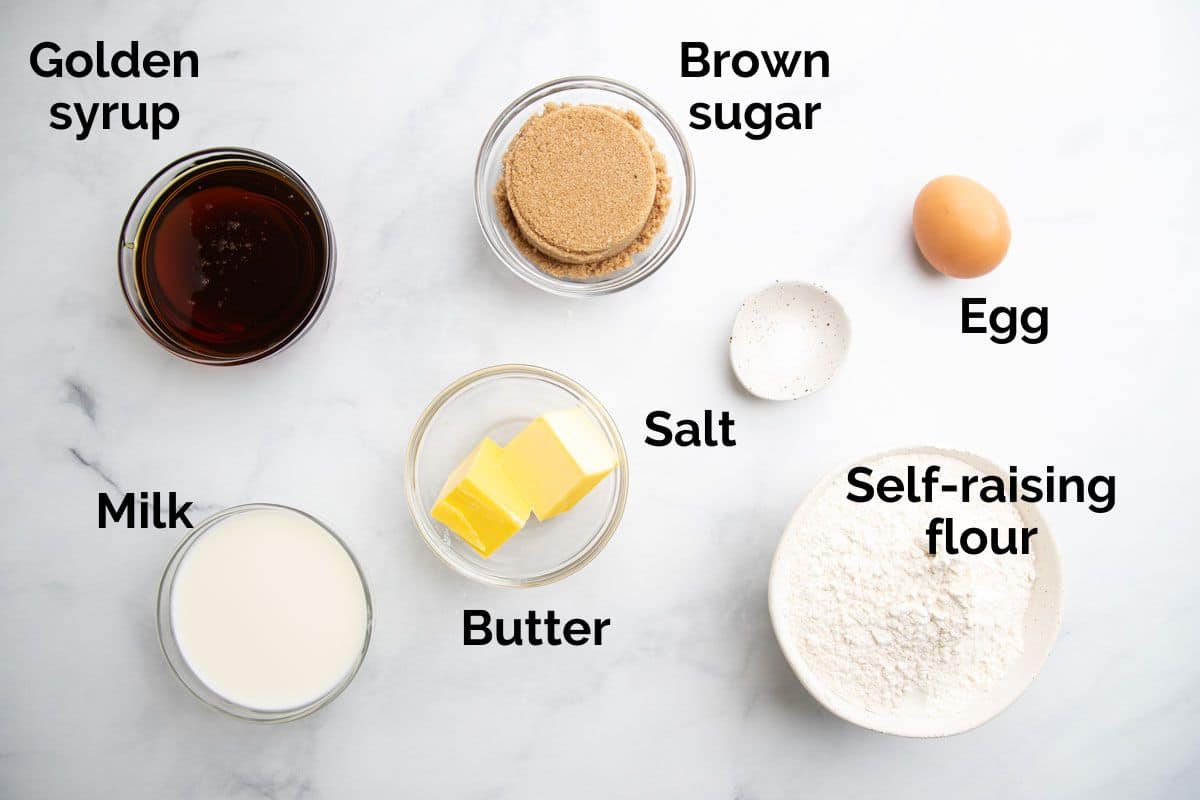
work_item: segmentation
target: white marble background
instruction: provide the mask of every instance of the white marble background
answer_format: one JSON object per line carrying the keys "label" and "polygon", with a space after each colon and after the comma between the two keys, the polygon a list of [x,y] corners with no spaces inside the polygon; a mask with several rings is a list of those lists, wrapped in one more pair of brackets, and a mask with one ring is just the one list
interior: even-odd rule
{"label": "white marble background", "polygon": [[[0,23],[0,225],[3,231],[0,603],[0,795],[5,798],[596,797],[780,798],[807,797],[1195,797],[1200,789],[1200,639],[1195,502],[1200,90],[1200,7],[1193,3],[732,3],[669,8],[652,3],[339,3],[3,2]],[[1105,517],[1066,505],[1047,508],[1066,561],[1067,605],[1063,634],[1043,674],[1011,710],[978,731],[945,741],[907,741],[864,732],[823,712],[792,677],[770,632],[764,595],[769,558],[788,515],[819,474],[853,457],[909,442],[962,445],[1003,463],[1118,476],[1119,506]],[[672,261],[646,284],[594,303],[556,299],[518,282],[485,250],[470,200],[475,150],[496,112],[529,86],[568,73],[604,73],[640,86],[682,119],[693,100],[821,100],[818,130],[753,143],[731,133],[691,132],[700,185],[692,229]],[[96,529],[96,493],[111,490],[177,490],[207,510],[257,500],[292,503],[331,521],[364,561],[376,599],[377,629],[362,673],[342,698],[312,718],[275,728],[237,722],[201,706],[174,681],[158,651],[152,617],[157,578],[180,533]],[[612,408],[630,444],[634,489],[624,526],[600,559],[563,584],[522,593],[484,588],[452,574],[429,553],[410,524],[401,491],[402,452],[411,425],[432,394],[461,373],[510,359],[541,364],[580,379]],[[183,152],[224,143],[262,148],[295,166],[321,194],[340,240],[338,283],[325,316],[297,347],[268,362],[226,370],[196,367],[161,352],[131,321],[115,278],[114,246],[127,203],[154,171]],[[843,299],[856,324],[850,359],[828,390],[796,403],[759,402],[738,391],[726,363],[726,335],[742,296],[777,279],[817,280]],[[907,231],[910,202],[925,179],[949,171],[976,176],[1008,205],[1015,243],[999,271],[971,285],[939,278],[916,261]],[[29,70],[28,51],[44,38],[75,48],[98,40],[201,53],[199,80],[42,80]],[[463,648],[462,608],[612,617],[611,637],[601,649]],[[680,39],[704,39],[715,47],[828,49],[834,74],[828,80],[681,80]],[[156,143],[142,133],[98,132],[84,143],[47,128],[52,101],[174,100],[182,125]],[[1051,336],[1042,346],[1000,346],[956,332],[963,293],[1051,308]],[[736,449],[686,451],[644,446],[644,414],[658,407],[683,415],[724,408],[736,415]]]}

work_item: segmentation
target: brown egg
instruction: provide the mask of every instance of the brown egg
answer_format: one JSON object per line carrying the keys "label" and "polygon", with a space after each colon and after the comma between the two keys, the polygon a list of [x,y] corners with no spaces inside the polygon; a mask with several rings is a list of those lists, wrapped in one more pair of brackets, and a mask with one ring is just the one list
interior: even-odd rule
{"label": "brown egg", "polygon": [[930,180],[917,196],[913,209],[913,230],[918,247],[925,258],[933,267],[944,274],[959,278],[974,278],[988,273],[1000,263],[1008,249],[1011,233],[1006,211],[994,195],[982,185],[965,177],[949,175]]}

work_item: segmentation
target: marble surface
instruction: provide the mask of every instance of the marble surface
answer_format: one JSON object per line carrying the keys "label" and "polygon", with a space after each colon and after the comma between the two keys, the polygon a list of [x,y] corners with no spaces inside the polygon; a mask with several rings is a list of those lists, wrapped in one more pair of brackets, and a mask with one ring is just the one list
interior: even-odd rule
{"label": "marble surface", "polygon": [[[1193,797],[1200,793],[1200,634],[1194,489],[1200,169],[1197,154],[1200,8],[1190,2],[689,4],[686,14],[648,3],[290,4],[5,1],[1,11],[0,219],[5,243],[0,481],[0,795],[6,798],[595,797]],[[853,457],[916,442],[963,446],[1005,464],[1118,475],[1119,504],[1104,517],[1070,505],[1045,507],[1063,551],[1068,592],[1063,634],[1040,678],[1010,710],[980,730],[944,741],[908,741],[864,732],[823,712],[790,674],[769,629],[765,591],[769,559],[790,512],[821,473]],[[610,298],[573,302],[540,293],[508,274],[484,246],[471,204],[472,163],[485,130],[506,102],[536,83],[568,73],[608,74],[643,88],[682,120],[695,100],[820,100],[817,130],[751,142],[734,134],[690,131],[700,186],[691,230],[673,259],[650,281]],[[332,706],[301,722],[271,728],[230,720],[192,700],[166,669],[156,641],[152,609],[159,574],[181,533],[96,528],[97,491],[178,490],[203,512],[254,500],[294,504],[331,521],[363,560],[376,599],[376,633],[360,677]],[[596,562],[563,583],[531,591],[492,590],[451,574],[425,547],[409,521],[400,485],[405,440],[420,410],[441,387],[467,370],[504,361],[536,362],[581,380],[613,410],[630,448],[633,488],[624,526]],[[114,246],[127,203],[154,171],[183,152],[224,143],[261,148],[292,164],[320,192],[341,245],[337,286],[324,317],[298,346],[267,362],[228,370],[194,367],[159,350],[130,319],[115,276]],[[818,281],[842,299],[856,326],[847,364],[826,390],[792,404],[758,401],[737,388],[726,359],[728,328],[744,296],[779,278]],[[994,274],[971,284],[940,279],[916,260],[907,230],[910,201],[927,178],[960,171],[987,183],[1008,206],[1015,234],[1008,261]],[[49,80],[32,75],[27,54],[45,37],[72,47],[137,38],[144,47],[197,49],[199,80]],[[463,648],[460,617],[466,607],[612,617],[601,648]],[[833,76],[806,81],[679,78],[679,40],[700,38],[719,48],[826,48]],[[172,100],[182,109],[182,124],[157,142],[142,133],[98,132],[82,143],[47,127],[53,101]],[[1004,347],[958,333],[959,298],[969,291],[999,302],[1050,306],[1049,341]],[[736,448],[687,450],[643,445],[645,414],[660,407],[685,416],[725,408],[735,415]]]}

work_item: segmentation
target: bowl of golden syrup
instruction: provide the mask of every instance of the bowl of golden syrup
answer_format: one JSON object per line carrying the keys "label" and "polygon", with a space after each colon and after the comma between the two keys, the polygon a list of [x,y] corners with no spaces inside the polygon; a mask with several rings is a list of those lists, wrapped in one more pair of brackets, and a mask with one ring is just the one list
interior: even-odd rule
{"label": "bowl of golden syrup", "polygon": [[249,363],[279,352],[295,342],[318,319],[332,288],[336,261],[334,237],[327,217],[313,190],[292,168],[267,154],[239,147],[203,150],[175,160],[152,178],[136,197],[126,217],[119,242],[119,271],[124,293],[134,317],[151,338],[173,354],[198,363],[222,365]]}

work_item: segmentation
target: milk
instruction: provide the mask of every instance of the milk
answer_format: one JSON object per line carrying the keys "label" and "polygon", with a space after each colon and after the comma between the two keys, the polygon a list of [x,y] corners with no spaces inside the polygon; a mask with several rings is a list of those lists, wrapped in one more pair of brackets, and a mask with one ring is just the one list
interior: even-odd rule
{"label": "milk", "polygon": [[317,522],[293,510],[275,507],[258,507],[230,515],[199,536],[188,549],[175,576],[170,598],[171,620],[177,644],[189,667],[209,689],[232,703],[262,711],[283,711],[307,706],[337,688],[357,664],[368,634],[368,603],[363,580],[347,550]]}

